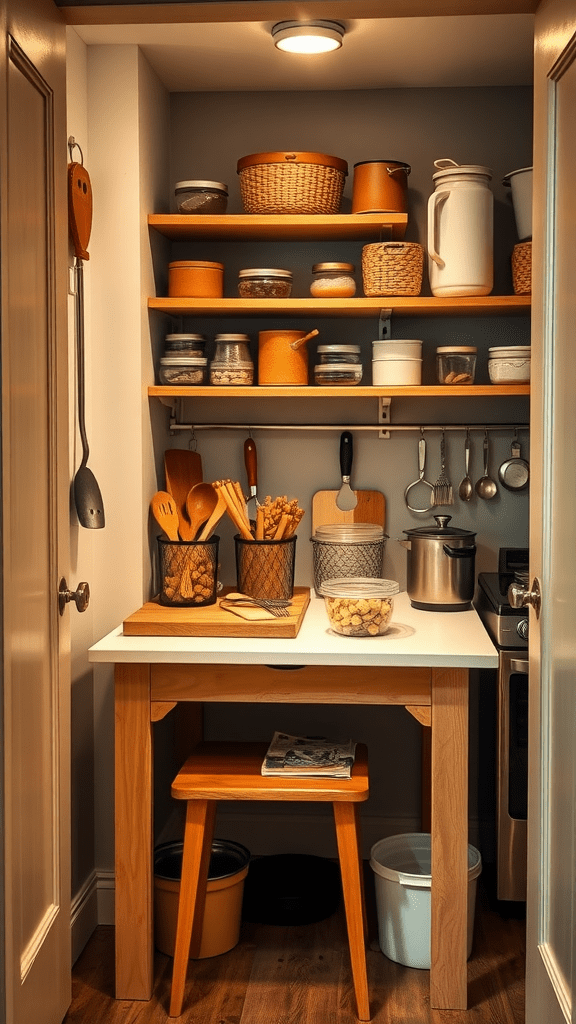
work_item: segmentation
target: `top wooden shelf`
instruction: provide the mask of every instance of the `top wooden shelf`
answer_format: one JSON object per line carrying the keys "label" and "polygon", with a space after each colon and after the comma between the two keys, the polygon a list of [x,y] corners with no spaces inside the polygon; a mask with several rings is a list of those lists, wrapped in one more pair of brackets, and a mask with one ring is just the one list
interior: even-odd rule
{"label": "top wooden shelf", "polygon": [[339,239],[362,240],[403,240],[408,220],[408,214],[389,213],[369,214],[299,215],[295,214],[275,215],[226,214],[212,215],[150,214],[148,218],[149,225],[172,240],[208,239],[235,242],[251,240],[334,240]]}

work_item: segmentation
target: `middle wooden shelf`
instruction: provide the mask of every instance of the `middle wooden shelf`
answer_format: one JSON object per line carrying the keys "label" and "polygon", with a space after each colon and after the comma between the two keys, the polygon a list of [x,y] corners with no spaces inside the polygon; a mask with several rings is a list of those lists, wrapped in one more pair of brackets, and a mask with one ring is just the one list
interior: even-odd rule
{"label": "middle wooden shelf", "polygon": [[269,317],[273,316],[292,317],[341,317],[378,318],[384,308],[396,316],[464,316],[529,315],[531,306],[531,296],[491,296],[431,297],[426,296],[406,297],[384,296],[380,297],[259,299],[233,298],[193,298],[151,297],[148,301],[148,308],[175,316],[214,317]]}

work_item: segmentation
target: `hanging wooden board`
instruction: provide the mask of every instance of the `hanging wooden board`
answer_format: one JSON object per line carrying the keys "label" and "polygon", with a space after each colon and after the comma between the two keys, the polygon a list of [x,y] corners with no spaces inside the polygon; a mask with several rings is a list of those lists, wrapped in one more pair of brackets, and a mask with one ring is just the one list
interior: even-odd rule
{"label": "hanging wooden board", "polygon": [[386,511],[385,497],[381,492],[368,490],[359,490],[354,492],[357,498],[357,505],[353,510],[343,511],[336,505],[338,490],[326,490],[317,492],[313,495],[312,504],[312,531],[314,532],[318,526],[330,524],[357,523],[371,523],[385,527]]}

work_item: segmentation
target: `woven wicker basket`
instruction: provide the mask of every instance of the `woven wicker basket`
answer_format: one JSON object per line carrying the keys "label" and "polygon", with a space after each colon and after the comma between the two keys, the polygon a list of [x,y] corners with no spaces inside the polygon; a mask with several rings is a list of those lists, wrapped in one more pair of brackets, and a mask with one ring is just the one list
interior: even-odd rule
{"label": "woven wicker basket", "polygon": [[516,295],[524,295],[531,294],[532,245],[532,241],[516,244],[513,249],[512,260],[513,289]]}
{"label": "woven wicker basket", "polygon": [[384,296],[419,295],[421,290],[424,258],[423,247],[416,243],[387,242],[383,243],[372,243],[363,247],[362,258],[363,288],[366,296]]}
{"label": "woven wicker basket", "polygon": [[347,163],[341,159],[322,154],[301,152],[283,153],[256,153],[238,161],[241,197],[245,212],[252,214],[338,214],[347,170]]}

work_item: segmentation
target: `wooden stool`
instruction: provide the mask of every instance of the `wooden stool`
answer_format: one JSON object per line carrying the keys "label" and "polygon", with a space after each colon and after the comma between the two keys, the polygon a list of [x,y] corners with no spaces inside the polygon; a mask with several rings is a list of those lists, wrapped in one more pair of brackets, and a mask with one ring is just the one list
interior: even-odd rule
{"label": "wooden stool", "polygon": [[174,1018],[181,1014],[189,956],[197,955],[202,929],[206,889],[217,801],[222,800],[289,801],[332,802],[334,813],[353,979],[359,1021],[370,1021],[365,949],[366,931],[358,805],[368,797],[367,748],[358,744],[351,779],[329,778],[262,777],[261,769],[268,743],[222,742],[200,742],[171,785],[174,798],[188,801],[184,839],[182,869],[169,1015]]}

